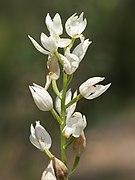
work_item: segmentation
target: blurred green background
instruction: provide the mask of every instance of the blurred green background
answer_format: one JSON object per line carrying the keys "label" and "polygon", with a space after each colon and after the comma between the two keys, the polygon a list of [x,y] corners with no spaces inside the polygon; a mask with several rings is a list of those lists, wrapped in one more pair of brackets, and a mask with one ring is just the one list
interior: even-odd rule
{"label": "blurred green background", "polygon": [[[34,103],[29,91],[28,86],[34,82],[40,85],[44,85],[45,81],[45,77],[48,72],[46,65],[47,56],[44,55],[35,50],[27,36],[29,34],[38,41],[41,32],[48,33],[43,20],[48,12],[53,17],[56,12],[60,13],[64,24],[67,18],[76,12],[79,14],[83,11],[88,21],[87,27],[84,33],[85,37],[90,38],[93,42],[90,46],[85,57],[75,75],[71,85],[73,92],[84,81],[93,76],[106,76],[104,84],[111,82],[112,86],[105,94],[98,98],[90,101],[83,100],[78,103],[77,110],[81,112],[87,116],[88,125],[86,130],[87,142],[87,149],[75,175],[72,179],[101,180],[117,180],[124,179],[128,180],[135,179],[134,167],[135,163],[135,138],[134,134],[135,126],[135,84],[134,80],[135,64],[135,0],[85,0],[81,1],[77,0],[59,0],[55,1],[47,0],[31,1],[15,0],[9,1],[5,0],[1,0],[0,11],[0,109],[0,179],[7,180],[22,180],[26,179],[31,180],[35,180],[40,179],[41,174],[47,165],[48,161],[46,156],[31,145],[29,141],[29,125],[39,119],[50,133],[53,139],[53,145],[51,149],[59,158],[59,132],[56,123],[48,112],[42,112],[38,110]],[[128,154],[131,155],[121,164],[119,168],[115,165]],[[112,154],[115,156],[116,161],[111,167],[111,160]],[[102,160],[100,166],[98,160],[95,165],[93,163],[98,159]],[[107,159],[110,166],[104,165]],[[126,164],[125,169],[121,168],[124,163]],[[53,95],[50,87],[49,92]],[[134,163],[130,168],[131,162]],[[118,146],[119,154],[116,148]],[[113,140],[114,144],[110,144]],[[108,137],[107,141],[104,140]],[[125,143],[124,146],[121,142]]]}

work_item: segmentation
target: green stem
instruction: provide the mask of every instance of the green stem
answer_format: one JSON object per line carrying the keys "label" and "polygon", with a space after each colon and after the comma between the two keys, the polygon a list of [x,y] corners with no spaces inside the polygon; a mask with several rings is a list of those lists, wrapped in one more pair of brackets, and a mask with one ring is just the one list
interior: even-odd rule
{"label": "green stem", "polygon": [[58,52],[56,51],[55,50],[54,54],[62,66],[63,66],[63,62]]}
{"label": "green stem", "polygon": [[63,135],[63,128],[65,127],[66,121],[66,113],[65,102],[66,98],[67,84],[67,73],[66,75],[63,71],[63,89],[62,93],[61,106],[61,115],[62,123],[60,127],[61,133],[61,154],[63,163],[66,164],[67,162],[66,155],[66,151],[63,147],[65,143],[66,145],[66,139]]}
{"label": "green stem", "polygon": [[62,147],[65,149],[67,149],[70,144],[74,141],[75,137],[71,136],[71,137],[67,143]]}
{"label": "green stem", "polygon": [[73,37],[71,42],[68,47],[70,49],[71,49],[76,39],[77,38]]}
{"label": "green stem", "polygon": [[76,156],[71,170],[69,174],[70,177],[75,171],[80,159],[80,156]]}
{"label": "green stem", "polygon": [[61,126],[62,122],[62,121],[60,117],[57,113],[53,107],[50,111],[55,119],[56,119]]}
{"label": "green stem", "polygon": [[56,80],[53,79],[52,82],[52,86],[55,93],[59,98],[60,100],[61,98],[61,96],[57,86]]}
{"label": "green stem", "polygon": [[68,77],[67,82],[68,80],[67,85],[68,87],[73,77],[73,74],[69,75],[68,75],[67,79]]}
{"label": "green stem", "polygon": [[54,156],[49,150],[49,149],[46,148],[44,151],[51,160]]}
{"label": "green stem", "polygon": [[73,104],[79,101],[83,96],[80,94],[78,96],[73,99],[66,105],[66,109],[72,105]]}

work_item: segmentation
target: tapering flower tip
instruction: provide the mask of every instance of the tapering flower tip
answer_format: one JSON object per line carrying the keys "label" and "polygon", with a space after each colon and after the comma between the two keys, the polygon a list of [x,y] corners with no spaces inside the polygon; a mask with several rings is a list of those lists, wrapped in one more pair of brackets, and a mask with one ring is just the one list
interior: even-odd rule
{"label": "tapering flower tip", "polygon": [[79,137],[74,139],[73,144],[73,150],[75,154],[75,155],[80,156],[81,156],[84,151],[86,147],[86,138],[84,132],[84,130]]}
{"label": "tapering flower tip", "polygon": [[46,150],[44,149],[49,149],[51,147],[52,141],[50,136],[43,126],[40,125],[40,121],[36,121],[36,124],[35,129],[32,123],[30,129],[31,133],[30,138],[30,142],[36,147],[42,151]]}
{"label": "tapering flower tip", "polygon": [[87,125],[86,118],[86,117],[79,112],[75,112],[70,118],[66,120],[66,125],[63,130],[64,134],[65,137],[67,138],[71,137],[69,136],[71,135],[76,138],[77,138],[79,137],[86,126]]}
{"label": "tapering flower tip", "polygon": [[57,180],[54,169],[52,159],[43,173],[42,172],[41,180]]}
{"label": "tapering flower tip", "polygon": [[53,161],[53,165],[56,177],[57,177],[57,180],[67,180],[68,174],[68,170],[64,163],[55,157],[51,160]]}
{"label": "tapering flower tip", "polygon": [[95,77],[91,78],[84,82],[79,88],[80,93],[84,98],[89,99],[93,99],[101,95],[102,94],[110,87],[111,83],[110,83],[106,85],[100,85],[96,84],[104,80],[106,78],[102,77]]}
{"label": "tapering flower tip", "polygon": [[61,18],[59,14],[57,12],[55,15],[53,19],[51,19],[50,15],[48,14],[50,13],[48,13],[45,19],[45,22],[49,31],[52,29],[56,32],[57,35],[61,35],[63,32],[63,30]]}
{"label": "tapering flower tip", "polygon": [[79,17],[75,14],[77,13],[74,14],[69,18],[68,19],[66,22],[65,27],[67,34],[71,37],[77,38],[80,37],[80,36],[85,29],[87,24],[87,22],[85,18],[83,21],[83,17],[84,13],[82,12]]}
{"label": "tapering flower tip", "polygon": [[45,88],[42,87],[34,83],[33,82],[33,86],[29,86],[29,88],[33,97],[34,101],[38,108],[42,111],[48,111],[52,109],[53,107],[53,102],[51,97],[47,91],[46,92]]}

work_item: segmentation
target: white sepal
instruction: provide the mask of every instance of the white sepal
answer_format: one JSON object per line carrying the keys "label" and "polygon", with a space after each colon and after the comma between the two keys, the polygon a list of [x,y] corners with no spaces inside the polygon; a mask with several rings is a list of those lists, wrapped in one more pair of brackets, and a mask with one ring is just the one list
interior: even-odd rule
{"label": "white sepal", "polygon": [[87,39],[85,40],[78,45],[76,47],[73,51],[72,53],[76,55],[79,59],[80,62],[83,58],[89,46],[89,45],[93,42],[88,40],[90,39]]}
{"label": "white sepal", "polygon": [[[55,106],[58,113],[61,114],[61,100],[57,97],[56,96]],[[66,97],[65,104],[68,104],[71,100],[72,94],[71,89],[69,89],[66,93]],[[61,90],[60,95],[62,95],[63,90],[62,92]]]}
{"label": "white sepal", "polygon": [[49,31],[51,30],[49,29],[53,29],[58,35],[61,35],[63,33],[63,29],[60,15],[57,13],[55,15],[53,19],[52,20],[49,14],[50,13],[48,13],[46,17],[45,22]]}
{"label": "white sepal", "polygon": [[30,138],[30,142],[36,147],[42,151],[46,150],[44,149],[49,149],[51,147],[52,141],[50,136],[43,126],[41,126],[39,121],[36,121],[36,124],[35,129],[32,123],[30,129],[31,133]]}

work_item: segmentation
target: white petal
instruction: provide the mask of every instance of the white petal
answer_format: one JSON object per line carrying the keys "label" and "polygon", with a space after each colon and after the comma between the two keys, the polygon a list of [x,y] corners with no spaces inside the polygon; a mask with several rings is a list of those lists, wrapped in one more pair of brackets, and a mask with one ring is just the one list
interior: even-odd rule
{"label": "white petal", "polygon": [[31,133],[31,134],[29,138],[31,143],[36,147],[39,149],[41,149],[41,147],[35,135],[35,130],[32,124],[31,125],[30,129]]}
{"label": "white petal", "polygon": [[85,18],[84,21],[81,22],[78,29],[79,29],[78,32],[79,35],[84,31],[87,25],[87,20]]}
{"label": "white petal", "polygon": [[49,164],[45,170],[42,175],[41,180],[57,180],[55,174],[53,166],[52,159]]}
{"label": "white petal", "polygon": [[110,87],[111,83],[110,83],[106,85],[96,85],[96,89],[95,93],[94,93],[91,95],[84,97],[87,99],[93,99],[101,95],[102,94]]}
{"label": "white petal", "polygon": [[57,34],[60,35],[63,33],[63,29],[60,15],[57,13],[56,13],[53,19],[53,27]]}
{"label": "white petal", "polygon": [[[57,97],[56,96],[55,106],[58,113],[61,114],[61,100]],[[71,89],[69,89],[66,93],[66,98],[65,103],[68,104],[70,102],[72,94],[71,91]],[[62,95],[63,90],[62,92],[61,90],[60,95]]]}
{"label": "white petal", "polygon": [[36,49],[40,52],[44,54],[49,54],[49,52],[42,48],[32,37],[28,35],[29,38],[33,44]]}
{"label": "white petal", "polygon": [[45,19],[45,22],[48,29],[50,32],[50,27],[54,26],[53,25],[52,19],[51,18],[48,12],[47,15]]}
{"label": "white petal", "polygon": [[53,37],[52,36],[48,37],[43,33],[41,33],[41,37],[40,35],[42,46],[43,44],[44,48],[53,53],[56,51],[57,47],[56,43]]}
{"label": "white petal", "polygon": [[77,57],[78,55],[79,60],[81,61],[83,58],[87,50],[89,45],[90,45],[92,41],[89,41],[89,39],[87,39],[83,42],[82,42],[77,46],[76,47],[73,51],[73,55],[74,53]]}
{"label": "white petal", "polygon": [[49,87],[51,83],[51,79],[49,75],[47,75],[46,78],[46,83],[44,88],[45,88],[46,91]]}
{"label": "white petal", "polygon": [[76,14],[77,13],[74,14],[70,17],[68,18],[65,24],[65,28],[68,35],[72,37],[72,33],[71,30],[70,25]]}
{"label": "white petal", "polygon": [[[66,113],[67,111],[67,119],[69,119],[75,110],[76,106],[77,103],[75,103],[72,105],[68,108],[67,107]],[[77,95],[77,90],[76,90],[73,96],[73,100]]]}
{"label": "white petal", "polygon": [[38,140],[42,148],[42,150],[45,150],[45,148],[49,149],[51,146],[52,142],[51,138],[49,134],[45,129],[43,126],[41,126],[39,121],[36,122],[35,133],[36,137]]}
{"label": "white petal", "polygon": [[71,100],[72,93],[70,88],[66,93],[66,97],[65,104],[67,105]]}

